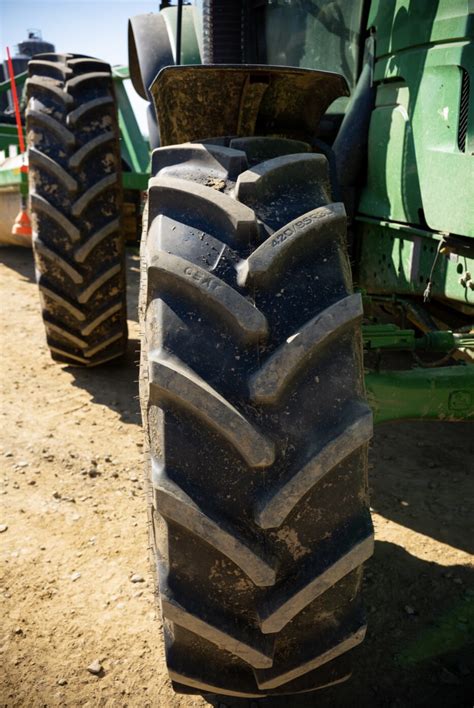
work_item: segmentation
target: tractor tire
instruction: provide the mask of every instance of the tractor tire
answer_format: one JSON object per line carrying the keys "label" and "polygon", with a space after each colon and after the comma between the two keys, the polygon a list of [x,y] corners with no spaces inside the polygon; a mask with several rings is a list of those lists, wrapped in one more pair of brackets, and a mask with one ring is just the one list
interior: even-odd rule
{"label": "tractor tire", "polygon": [[117,114],[110,65],[98,60],[74,54],[42,54],[30,61],[28,66],[26,123],[29,167],[29,198],[33,229],[33,248],[47,341],[53,359],[72,365],[95,366],[122,355],[127,345],[127,330],[125,288],[124,240],[121,227],[122,209],[121,163]]}
{"label": "tractor tire", "polygon": [[140,311],[142,325],[141,406],[150,449],[150,523],[161,605],[168,670],[176,691],[244,697],[305,692],[343,681],[350,675],[350,651],[362,641],[367,626],[361,601],[362,564],[373,553],[373,532],[368,503],[367,451],[372,432],[372,413],[365,400],[361,335],[362,304],[360,294],[353,294],[346,244],[346,218],[343,205],[332,201],[327,159],[299,141],[267,138],[238,138],[155,149],[148,198],[148,220],[142,240],[142,286]]}

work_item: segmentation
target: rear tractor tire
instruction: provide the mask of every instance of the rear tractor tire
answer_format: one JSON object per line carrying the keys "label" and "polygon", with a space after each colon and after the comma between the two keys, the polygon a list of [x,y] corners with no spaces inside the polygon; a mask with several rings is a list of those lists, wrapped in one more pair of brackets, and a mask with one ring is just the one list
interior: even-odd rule
{"label": "rear tractor tire", "polygon": [[98,60],[74,54],[42,54],[30,61],[28,67],[26,124],[28,145],[30,209],[33,225],[33,248],[47,341],[53,359],[73,365],[90,366],[98,365],[123,354],[127,341],[124,252],[124,242],[121,229],[122,199],[118,121],[110,65]]}
{"label": "rear tractor tire", "polygon": [[148,221],[142,241],[142,288],[140,308],[142,331],[141,403],[150,446],[151,516],[168,667],[176,691],[237,696],[259,696],[305,692],[343,681],[350,675],[350,651],[362,641],[366,627],[361,600],[362,564],[374,551],[367,488],[367,450],[372,431],[372,414],[365,400],[360,329],[362,313],[361,296],[353,293],[346,244],[346,218],[343,205],[332,201],[327,160],[297,141],[266,138],[238,138],[160,148],[153,153],[153,175],[149,185]]}

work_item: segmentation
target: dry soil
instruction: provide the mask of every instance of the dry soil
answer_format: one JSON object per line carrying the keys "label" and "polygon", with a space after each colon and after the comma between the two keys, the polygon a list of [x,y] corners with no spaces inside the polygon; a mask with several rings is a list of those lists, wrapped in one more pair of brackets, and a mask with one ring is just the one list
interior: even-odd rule
{"label": "dry soil", "polygon": [[[137,390],[138,329],[136,321],[138,257],[128,255],[130,351],[124,360],[96,370],[81,370],[59,366],[50,359],[44,339],[31,252],[10,247],[0,251],[1,309],[1,448],[0,544],[1,550],[0,705],[34,708],[41,706],[126,706],[180,708],[235,705],[232,701],[174,694],[168,681],[148,559],[146,517],[142,475],[142,439]],[[370,479],[376,536],[376,553],[367,566],[365,591],[369,622],[367,641],[357,653],[353,675],[347,683],[311,695],[260,702],[265,706],[304,708],[355,707],[472,706],[474,693],[473,608],[474,603],[473,530],[473,426],[418,422],[386,425],[377,430],[371,453]],[[87,667],[98,659],[102,669],[99,675],[90,674]]]}

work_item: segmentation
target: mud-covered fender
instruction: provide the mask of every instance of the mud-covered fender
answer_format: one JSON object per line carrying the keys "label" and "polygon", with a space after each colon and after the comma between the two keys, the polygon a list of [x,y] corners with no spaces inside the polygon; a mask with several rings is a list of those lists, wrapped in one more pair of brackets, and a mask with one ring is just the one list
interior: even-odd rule
{"label": "mud-covered fender", "polygon": [[161,146],[208,138],[212,136],[278,136],[301,140],[311,143],[318,130],[320,119],[332,102],[340,96],[350,95],[346,79],[337,73],[278,66],[226,65],[213,65],[164,67],[150,87],[160,129]]}

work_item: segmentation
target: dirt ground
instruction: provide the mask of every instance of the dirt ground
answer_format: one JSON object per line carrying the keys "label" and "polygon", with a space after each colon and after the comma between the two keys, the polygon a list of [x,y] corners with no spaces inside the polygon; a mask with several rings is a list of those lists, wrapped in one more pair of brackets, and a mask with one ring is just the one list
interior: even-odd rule
{"label": "dirt ground", "polygon": [[[2,393],[0,462],[2,485],[0,493],[1,603],[0,638],[0,706],[127,706],[181,708],[236,705],[232,700],[174,695],[167,677],[148,561],[145,501],[142,480],[142,439],[137,391],[138,328],[136,320],[138,257],[129,254],[129,307],[130,345],[127,359],[104,368],[86,371],[59,366],[51,361],[45,343],[30,252],[13,248],[0,250]],[[366,571],[367,640],[357,652],[353,677],[346,683],[308,696],[249,702],[248,706],[305,707],[386,706],[396,708],[419,706],[473,706],[474,665],[474,633],[473,426],[417,423],[387,425],[377,430],[371,456],[370,478],[377,550]],[[86,668],[97,659],[103,670],[94,676]]]}

